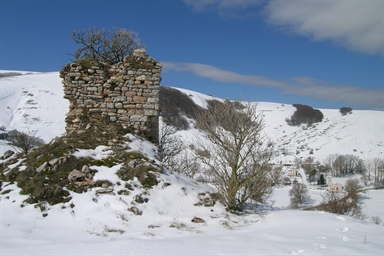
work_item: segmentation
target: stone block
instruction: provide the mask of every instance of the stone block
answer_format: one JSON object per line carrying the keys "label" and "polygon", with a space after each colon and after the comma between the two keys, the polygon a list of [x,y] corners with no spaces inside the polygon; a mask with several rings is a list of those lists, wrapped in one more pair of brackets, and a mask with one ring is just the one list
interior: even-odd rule
{"label": "stone block", "polygon": [[147,98],[145,97],[138,96],[134,96],[133,99],[134,102],[137,103],[142,103],[147,101]]}

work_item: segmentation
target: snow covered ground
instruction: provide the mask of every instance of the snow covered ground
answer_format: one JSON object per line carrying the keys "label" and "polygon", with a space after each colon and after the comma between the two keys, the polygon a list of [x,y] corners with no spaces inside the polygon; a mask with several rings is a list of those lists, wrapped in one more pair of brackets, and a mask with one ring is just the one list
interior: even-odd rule
{"label": "snow covered ground", "polygon": [[[7,194],[1,195],[1,232],[0,255],[7,255],[288,255],[383,255],[383,225],[375,225],[369,219],[363,220],[321,212],[312,212],[283,209],[289,204],[288,187],[277,189],[272,199],[276,201],[273,206],[259,206],[259,214],[250,213],[238,216],[227,213],[220,203],[212,207],[194,206],[197,202],[199,193],[211,191],[206,185],[197,183],[185,177],[162,174],[162,182],[152,190],[137,189],[129,195],[96,195],[95,191],[81,194],[71,193],[73,200],[63,205],[48,206],[42,213],[39,208],[23,203],[25,196],[20,196],[18,188],[14,185],[8,185],[3,189],[14,189]],[[374,216],[383,216],[383,190],[370,191],[369,198],[365,199],[366,211]],[[127,210],[138,193],[148,199],[148,203],[135,204],[142,211],[142,215],[135,215]],[[114,168],[99,167],[97,175],[101,178],[108,177],[115,185],[118,179],[114,174]],[[194,216],[203,219],[206,223],[191,223]],[[314,195],[321,191],[310,191]],[[116,191],[120,185],[114,186]],[[164,186],[165,182],[172,185]],[[44,212],[49,215],[43,217]]]}
{"label": "snow covered ground", "polygon": [[[128,195],[97,195],[95,189],[83,194],[71,192],[72,200],[68,203],[49,206],[42,210],[34,205],[24,204],[25,196],[19,194],[20,190],[15,184],[4,183],[0,199],[0,255],[384,255],[384,226],[373,224],[369,217],[379,216],[384,220],[384,190],[371,190],[362,196],[368,218],[364,220],[322,212],[312,212],[296,210],[288,210],[290,186],[276,188],[269,204],[258,206],[256,215],[250,208],[248,213],[239,216],[228,213],[220,203],[210,207],[194,206],[205,193],[214,191],[209,185],[199,183],[184,176],[164,173],[159,175],[160,183],[149,191],[139,186]],[[293,114],[295,108],[276,103],[259,103],[259,109],[264,111],[266,122],[266,132],[279,146],[293,152],[300,148],[299,157],[308,157],[310,149],[315,150],[313,156],[321,160],[331,153],[355,154],[362,158],[382,157],[384,136],[383,112],[354,110],[353,114],[342,117],[337,110],[322,110],[326,119],[312,128],[286,126],[285,119]],[[0,78],[0,98],[1,110],[0,125],[8,130],[15,129],[26,131],[35,129],[46,142],[64,133],[64,119],[68,109],[68,101],[63,98],[63,89],[57,72],[28,74],[15,77]],[[115,192],[124,187],[115,172],[120,166],[106,167],[92,166],[98,171],[94,179],[109,179],[114,185]],[[131,148],[143,151],[151,158],[156,150],[148,143],[132,136]],[[92,156],[97,159],[106,157],[108,153],[101,148],[89,151],[80,151],[76,154]],[[202,106],[206,96],[195,92],[183,90]],[[312,189],[310,193],[313,203],[320,202],[323,191]],[[142,211],[142,215],[135,215],[127,209],[133,205]],[[140,203],[135,201],[136,196],[147,198],[148,202]],[[0,155],[10,147],[1,143]],[[203,219],[204,223],[190,222],[195,217]],[[344,184],[346,178],[336,180]],[[190,136],[187,130],[183,136]]]}

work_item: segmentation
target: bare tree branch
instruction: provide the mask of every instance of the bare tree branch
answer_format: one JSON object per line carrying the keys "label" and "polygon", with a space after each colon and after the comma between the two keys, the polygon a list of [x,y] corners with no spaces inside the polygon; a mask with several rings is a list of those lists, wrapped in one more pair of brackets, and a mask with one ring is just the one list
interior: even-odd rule
{"label": "bare tree branch", "polygon": [[79,30],[72,32],[71,37],[79,47],[72,55],[76,59],[88,59],[115,64],[119,62],[122,62],[125,57],[132,54],[135,49],[141,48],[145,48],[138,38],[137,33],[132,31],[128,31],[124,29],[119,29],[115,28],[112,32],[104,29],[89,28],[89,31]]}

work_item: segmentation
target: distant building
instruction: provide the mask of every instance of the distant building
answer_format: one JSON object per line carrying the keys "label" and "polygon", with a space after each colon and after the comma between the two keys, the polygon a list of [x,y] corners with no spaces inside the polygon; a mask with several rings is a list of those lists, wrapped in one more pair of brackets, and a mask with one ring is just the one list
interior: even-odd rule
{"label": "distant building", "polygon": [[343,191],[344,187],[339,183],[333,183],[332,180],[332,176],[328,176],[327,179],[328,186],[327,189],[329,191]]}
{"label": "distant building", "polygon": [[292,169],[288,172],[288,176],[298,176],[299,172],[296,170]]}

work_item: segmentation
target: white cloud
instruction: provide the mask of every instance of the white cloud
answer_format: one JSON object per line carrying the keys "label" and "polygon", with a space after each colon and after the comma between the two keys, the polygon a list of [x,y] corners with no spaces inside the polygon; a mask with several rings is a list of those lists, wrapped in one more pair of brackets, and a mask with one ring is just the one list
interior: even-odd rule
{"label": "white cloud", "polygon": [[214,66],[198,63],[188,63],[166,62],[162,62],[164,70],[164,72],[170,71],[191,72],[200,77],[211,79],[218,82],[229,83],[238,83],[258,87],[268,87],[278,89],[284,94],[294,95],[314,98],[336,102],[343,102],[347,104],[354,104],[374,108],[384,108],[384,92],[381,90],[370,90],[353,86],[336,84],[308,77],[296,77],[285,79],[275,79],[262,76],[240,74],[232,71],[224,70]]}
{"label": "white cloud", "polygon": [[350,50],[368,54],[378,54],[384,55],[384,0],[295,0],[273,1],[251,0],[182,0],[195,11],[203,11],[212,10],[217,12],[220,17],[228,17],[245,18],[255,13],[256,8],[262,9],[265,14],[266,20],[269,24],[283,28],[284,30],[297,35],[306,36],[316,41],[321,41],[328,40],[339,46],[345,47]]}
{"label": "white cloud", "polygon": [[316,41],[329,40],[348,49],[369,54],[383,54],[384,40],[384,0],[372,1],[367,0],[365,1],[302,1],[286,1],[272,1],[266,7],[267,20],[270,24],[280,26],[290,32],[301,35],[308,36]]}
{"label": "white cloud", "polygon": [[206,11],[210,10],[212,11],[216,11],[220,17],[229,17],[244,18],[254,13],[254,7],[259,6],[260,0],[183,0],[188,6],[192,7],[193,10],[198,11]]}

